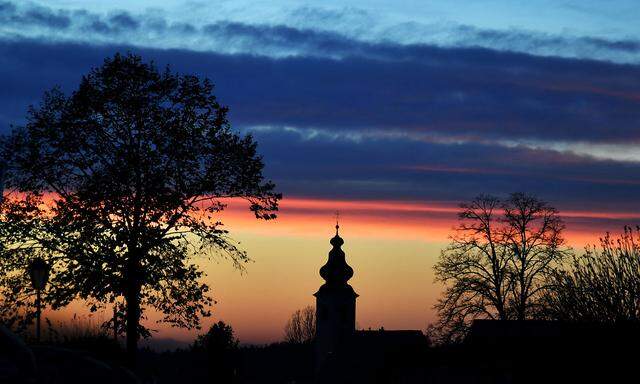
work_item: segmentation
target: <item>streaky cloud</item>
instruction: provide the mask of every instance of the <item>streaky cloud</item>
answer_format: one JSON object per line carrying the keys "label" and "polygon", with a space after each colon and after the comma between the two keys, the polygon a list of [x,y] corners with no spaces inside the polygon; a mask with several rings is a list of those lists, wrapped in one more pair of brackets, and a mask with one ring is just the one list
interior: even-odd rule
{"label": "streaky cloud", "polygon": [[57,84],[69,90],[79,80],[79,76],[115,52],[135,51],[161,65],[170,64],[180,71],[195,73],[213,79],[223,100],[231,106],[233,122],[241,126],[291,127],[305,134],[334,136],[356,140],[364,135],[386,138],[403,137],[415,140],[457,143],[473,142],[572,151],[578,154],[636,161],[638,156],[632,148],[640,139],[640,132],[637,128],[640,90],[640,66],[571,59],[548,58],[482,49],[420,47],[414,51],[408,50],[405,59],[392,61],[356,57],[341,59],[298,57],[277,58],[239,54],[231,54],[70,43],[45,43],[31,39],[17,38],[11,40],[0,40],[0,51],[4,58],[4,66],[0,70],[6,92],[2,98],[4,105],[0,110],[0,126],[20,122],[28,104],[36,102],[43,91]]}
{"label": "streaky cloud", "polygon": [[[412,201],[464,201],[481,192],[498,194],[522,190],[534,193],[568,211],[583,209],[639,213],[640,184],[620,181],[638,179],[640,162],[610,158],[625,151],[639,141],[637,100],[619,95],[638,95],[640,67],[583,60],[549,58],[479,49],[429,48],[429,63],[417,60],[390,61],[360,58],[336,59],[300,57],[274,58],[252,55],[153,49],[119,46],[44,42],[18,38],[0,41],[0,80],[4,87],[0,97],[0,129],[6,133],[11,123],[22,124],[28,104],[37,104],[42,92],[58,83],[66,93],[74,89],[82,74],[116,52],[136,52],[160,66],[170,64],[176,71],[210,77],[222,102],[230,106],[230,119],[235,127],[254,134],[267,164],[267,172],[287,195],[318,198],[373,200],[389,199]],[[495,172],[444,172],[444,167],[459,170],[485,169]],[[440,167],[441,171],[431,173],[417,167]]]}
{"label": "streaky cloud", "polygon": [[231,20],[199,23],[169,19],[159,12],[133,13],[124,10],[102,13],[81,9],[60,9],[27,3],[3,1],[0,5],[0,21],[4,22],[3,31],[5,36],[15,35],[30,38],[45,38],[52,41],[130,45],[151,48],[176,48],[223,53],[243,53],[278,57],[297,56],[331,58],[360,57],[386,60],[415,59],[420,55],[421,47],[482,48],[538,55],[632,63],[640,63],[640,39],[606,39],[601,37],[570,35],[556,35],[518,29],[483,29],[469,25],[451,24],[424,24],[411,22],[385,27],[377,27],[375,18],[363,10],[351,7],[335,10],[301,6],[290,12],[291,19],[284,18],[278,23],[251,23]]}

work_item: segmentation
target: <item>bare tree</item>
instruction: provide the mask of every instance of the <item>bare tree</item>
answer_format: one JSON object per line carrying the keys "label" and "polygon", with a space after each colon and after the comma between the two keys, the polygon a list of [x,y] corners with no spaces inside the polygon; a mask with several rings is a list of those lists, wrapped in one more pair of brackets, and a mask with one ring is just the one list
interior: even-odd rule
{"label": "bare tree", "polygon": [[614,240],[608,232],[600,241],[600,248],[593,246],[586,247],[585,254],[573,258],[571,263],[556,270],[553,276],[553,289],[548,290],[545,296],[545,306],[549,317],[553,319],[575,321],[617,322],[622,321],[640,321],[640,227],[634,231],[629,227],[625,227],[623,234]]}
{"label": "bare tree", "polygon": [[514,193],[503,205],[505,225],[502,231],[502,238],[509,252],[511,301],[510,305],[513,318],[523,320],[533,317],[540,309],[540,299],[543,293],[548,287],[547,281],[552,269],[567,256],[569,251],[564,248],[564,240],[561,234],[565,227],[559,216],[558,211],[547,203],[522,193]]}
{"label": "bare tree", "polygon": [[438,322],[431,327],[431,336],[442,342],[459,340],[465,334],[472,319],[524,319],[533,317],[546,286],[545,280],[555,263],[561,261],[569,250],[562,248],[564,242],[561,234],[564,227],[557,210],[537,198],[520,193],[514,193],[504,201],[492,196],[482,195],[470,202],[461,204],[460,223],[451,239],[450,245],[441,252],[440,258],[434,267],[437,282],[443,283],[445,287],[443,296],[435,306],[439,316]]}
{"label": "bare tree", "polygon": [[315,338],[316,332],[316,323],[315,310],[311,305],[295,311],[291,316],[284,328],[284,338],[285,342],[297,344],[302,344],[311,342]]}
{"label": "bare tree", "polygon": [[460,222],[449,246],[442,251],[439,261],[434,267],[437,281],[445,284],[444,294],[435,307],[439,315],[439,320],[435,327],[441,337],[455,338],[463,334],[469,320],[475,318],[506,319],[507,296],[510,289],[508,271],[508,254],[499,228],[500,202],[497,197],[481,195],[469,203],[461,203],[461,211],[458,215]]}

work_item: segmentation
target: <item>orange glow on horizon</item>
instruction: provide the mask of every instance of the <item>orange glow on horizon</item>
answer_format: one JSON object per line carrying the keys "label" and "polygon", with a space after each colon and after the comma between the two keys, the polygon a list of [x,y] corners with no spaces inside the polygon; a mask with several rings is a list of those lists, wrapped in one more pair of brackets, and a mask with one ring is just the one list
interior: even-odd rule
{"label": "orange glow on horizon", "polygon": [[[277,219],[270,221],[256,220],[245,201],[227,201],[230,206],[219,215],[232,236],[254,261],[247,265],[247,273],[241,274],[223,260],[195,259],[207,274],[205,280],[212,288],[213,297],[219,302],[213,308],[213,317],[205,320],[202,327],[206,329],[214,321],[223,320],[231,324],[243,343],[264,343],[281,340],[283,327],[291,313],[297,309],[314,303],[312,295],[322,283],[318,270],[326,261],[330,246],[328,242],[335,232],[335,212],[340,210],[340,232],[345,241],[344,249],[349,263],[355,271],[351,284],[360,296],[357,305],[357,323],[363,328],[383,326],[387,329],[424,329],[434,318],[433,308],[442,288],[433,282],[432,267],[457,223],[458,202],[421,202],[370,200],[364,201],[299,198],[284,198]],[[568,244],[579,252],[584,245],[597,243],[606,230],[616,233],[622,230],[622,222],[640,223],[640,215],[619,212],[560,210],[567,224],[565,235]],[[153,323],[159,316],[149,311],[147,325],[159,330],[155,337],[192,341],[196,334],[204,331],[176,329]],[[54,319],[69,319],[73,313],[88,314],[82,303],[75,303],[62,311],[47,314]],[[92,315],[97,323],[109,317],[109,310]]]}
{"label": "orange glow on horizon", "polygon": [[[426,202],[368,200],[364,201],[297,198],[282,199],[278,220],[265,223],[254,219],[252,215],[245,211],[245,204],[238,201],[230,201],[228,207],[221,215],[222,219],[232,232],[236,229],[274,236],[285,235],[316,236],[326,230],[327,226],[335,220],[335,212],[339,211],[343,226],[349,226],[352,236],[365,237],[373,237],[384,236],[388,238],[444,242],[449,238],[458,222],[459,203],[442,201],[425,203]],[[607,231],[614,233],[621,231],[624,224],[599,224],[598,220],[621,221],[627,224],[640,223],[640,213],[605,211],[571,210],[561,210],[560,215],[566,222],[565,236],[570,246],[579,247],[596,242]]]}

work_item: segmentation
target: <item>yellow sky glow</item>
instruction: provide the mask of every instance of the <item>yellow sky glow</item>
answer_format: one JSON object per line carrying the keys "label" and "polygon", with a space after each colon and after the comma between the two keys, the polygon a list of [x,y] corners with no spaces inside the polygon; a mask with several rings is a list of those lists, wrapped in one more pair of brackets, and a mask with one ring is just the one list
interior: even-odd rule
{"label": "yellow sky glow", "polygon": [[[437,203],[432,204],[377,201],[356,202],[303,199],[284,199],[278,220],[264,222],[254,218],[244,204],[232,203],[222,216],[225,226],[252,258],[245,273],[240,273],[224,260],[196,259],[207,274],[206,281],[212,288],[213,295],[218,302],[213,309],[213,316],[205,320],[203,327],[207,327],[214,321],[223,320],[233,326],[242,342],[263,343],[281,340],[283,327],[291,313],[297,309],[314,303],[313,294],[323,282],[317,271],[325,263],[330,249],[329,239],[334,235],[335,211],[340,210],[340,234],[345,240],[344,248],[348,263],[356,270],[351,284],[360,296],[357,302],[357,322],[360,328],[413,329],[424,329],[434,317],[433,306],[440,292],[440,286],[433,283],[432,267],[456,222],[457,204]],[[588,243],[596,242],[601,233],[578,226],[574,229],[568,224],[566,235],[569,245],[579,249]],[[150,312],[147,325],[159,330],[156,337],[191,341],[199,331],[175,329],[153,323],[158,317]],[[562,212],[564,217],[585,220],[602,217],[617,217],[615,213],[599,212]],[[49,317],[57,319],[67,318],[73,313],[87,314],[81,303],[75,304]],[[110,313],[98,313],[93,315],[97,322],[104,320]],[[636,216],[618,214],[623,218]]]}

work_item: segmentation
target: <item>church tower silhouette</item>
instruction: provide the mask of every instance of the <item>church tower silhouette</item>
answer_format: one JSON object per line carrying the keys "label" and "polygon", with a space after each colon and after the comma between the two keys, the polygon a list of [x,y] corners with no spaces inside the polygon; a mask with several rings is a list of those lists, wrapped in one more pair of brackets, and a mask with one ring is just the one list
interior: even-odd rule
{"label": "church tower silhouette", "polygon": [[336,235],[329,241],[333,247],[329,254],[328,261],[320,270],[320,275],[326,281],[315,294],[316,300],[316,368],[320,369],[327,358],[336,352],[355,332],[356,299],[358,295],[347,282],[353,275],[353,269],[346,263],[345,254],[341,247],[345,243],[339,235],[339,226],[336,222]]}

